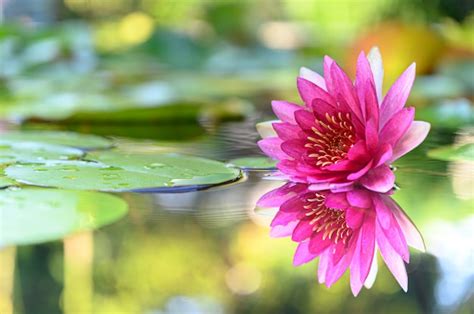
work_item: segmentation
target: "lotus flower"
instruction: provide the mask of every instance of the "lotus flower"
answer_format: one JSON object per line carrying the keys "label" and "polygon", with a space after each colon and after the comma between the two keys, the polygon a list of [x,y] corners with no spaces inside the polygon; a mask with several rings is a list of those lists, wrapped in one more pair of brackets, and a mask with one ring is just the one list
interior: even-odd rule
{"label": "lotus flower", "polygon": [[259,201],[259,207],[280,207],[271,224],[271,235],[275,237],[291,236],[292,240],[299,243],[293,261],[295,267],[319,257],[318,277],[320,283],[325,283],[328,288],[337,281],[349,267],[350,271],[350,283],[353,294],[357,296],[364,284],[369,289],[374,282],[377,271],[377,260],[376,253],[379,249],[383,259],[403,290],[407,291],[408,280],[404,262],[408,263],[410,255],[407,244],[424,252],[424,245],[421,235],[403,211],[389,195],[377,193],[364,189],[356,189],[346,192],[334,193],[328,190],[320,191],[311,191],[308,184],[294,183],[286,183],[285,185],[264,195]]}
{"label": "lotus flower", "polygon": [[[363,52],[359,55],[355,80],[354,84],[336,62],[326,56],[324,60],[324,77],[306,68],[301,69],[297,82],[298,91],[304,103],[304,107],[284,101],[272,101],[273,112],[281,121],[263,123],[257,126],[263,138],[259,143],[260,148],[269,156],[279,161],[277,166],[282,176],[294,182],[309,183],[312,190],[330,189],[334,191],[341,191],[353,189],[355,183],[371,190],[384,193],[390,190],[394,185],[395,178],[389,166],[394,161],[419,145],[427,136],[430,126],[428,122],[414,121],[414,107],[404,108],[415,77],[415,64],[411,65],[395,82],[386,95],[382,98],[382,87],[383,71],[381,57],[378,48],[373,48],[367,58]],[[269,132],[266,127],[270,124],[274,128]]]}

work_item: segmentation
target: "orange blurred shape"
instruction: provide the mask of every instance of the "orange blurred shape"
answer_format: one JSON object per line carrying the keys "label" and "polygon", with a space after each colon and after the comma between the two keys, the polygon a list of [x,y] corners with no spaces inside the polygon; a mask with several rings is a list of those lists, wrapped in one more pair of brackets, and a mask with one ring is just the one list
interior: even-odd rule
{"label": "orange blurred shape", "polygon": [[368,53],[372,46],[377,46],[381,49],[384,67],[384,89],[386,90],[395,80],[412,62],[416,62],[416,66],[417,74],[423,74],[430,73],[438,63],[444,51],[446,45],[442,37],[436,32],[428,26],[417,24],[406,24],[396,21],[382,23],[364,33],[354,41],[347,53],[346,60],[346,69],[351,76],[355,78],[355,72],[357,57],[362,50]]}

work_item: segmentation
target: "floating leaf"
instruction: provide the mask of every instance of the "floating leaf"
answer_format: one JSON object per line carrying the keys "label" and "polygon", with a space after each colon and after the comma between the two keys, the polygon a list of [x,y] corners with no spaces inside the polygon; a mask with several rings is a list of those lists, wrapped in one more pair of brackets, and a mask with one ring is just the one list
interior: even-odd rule
{"label": "floating leaf", "polygon": [[89,190],[112,191],[121,191],[152,188],[156,186],[165,186],[170,182],[165,178],[160,177],[151,174],[135,172],[113,167],[109,167],[96,163],[77,161],[66,162],[39,164],[14,165],[4,169],[7,176],[21,183],[38,186],[51,187],[66,189]]}
{"label": "floating leaf", "polygon": [[428,152],[428,156],[434,159],[437,159],[449,161],[474,161],[474,143],[470,143],[459,146],[460,145],[453,145],[445,146],[433,149]]}
{"label": "floating leaf", "polygon": [[0,139],[0,164],[9,164],[17,162],[34,162],[32,163],[43,162],[49,160],[64,160],[81,157],[83,153],[81,150],[65,146],[31,142],[20,142],[16,143],[12,142],[2,142]]}
{"label": "floating leaf", "polygon": [[68,189],[111,191],[147,190],[158,191],[197,189],[233,180],[239,177],[240,171],[236,169],[228,168],[222,163],[210,160],[194,157],[167,154],[159,155],[121,155],[110,151],[91,155],[101,163],[91,162],[75,161],[38,164],[13,165],[5,169],[6,175],[19,182],[32,185],[54,187]]}
{"label": "floating leaf", "polygon": [[240,176],[240,170],[227,167],[224,163],[212,160],[191,156],[175,154],[126,154],[115,151],[107,151],[105,152],[98,152],[88,155],[89,159],[98,161],[111,166],[118,167],[131,171],[138,172],[142,172],[156,175],[160,177],[166,178],[170,181],[172,186],[195,185],[212,185],[234,180]]}
{"label": "floating leaf", "polygon": [[3,188],[17,184],[16,183],[16,182],[9,178],[5,176],[0,172],[0,188]]}
{"label": "floating leaf", "polygon": [[276,166],[276,162],[273,160],[269,158],[265,157],[242,157],[244,158],[239,158],[229,161],[229,163],[243,169],[254,169],[259,170],[270,169],[274,169]]}
{"label": "floating leaf", "polygon": [[45,143],[49,144],[69,146],[89,150],[110,148],[113,144],[110,140],[100,136],[70,132],[56,131],[13,131],[11,132],[0,134],[0,143],[15,143],[21,141]]}
{"label": "floating leaf", "polygon": [[0,246],[30,244],[38,243],[60,239],[70,234],[82,231],[93,230],[116,221],[123,217],[128,211],[128,204],[118,197],[96,192],[74,191],[47,189],[39,189],[30,188],[18,190],[6,190],[0,191],[0,236]]}

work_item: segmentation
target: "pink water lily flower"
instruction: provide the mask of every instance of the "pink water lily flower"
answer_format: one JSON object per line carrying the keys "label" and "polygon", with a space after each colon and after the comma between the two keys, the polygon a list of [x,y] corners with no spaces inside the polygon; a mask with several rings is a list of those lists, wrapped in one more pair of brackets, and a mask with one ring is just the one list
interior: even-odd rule
{"label": "pink water lily flower", "polygon": [[[311,184],[311,190],[329,189],[336,191],[350,190],[356,183],[374,191],[387,192],[393,187],[395,178],[389,166],[394,161],[419,145],[427,136],[430,126],[428,122],[414,121],[414,107],[404,108],[415,77],[415,64],[411,65],[395,82],[386,95],[382,98],[382,86],[383,72],[381,56],[377,48],[373,48],[367,58],[363,52],[359,55],[355,80],[353,83],[336,62],[326,56],[324,60],[324,77],[303,67],[297,80],[298,91],[305,105],[301,106],[285,101],[272,101],[273,111],[280,120],[260,124],[258,128],[264,139],[259,142],[260,148],[269,156],[280,161],[277,165],[281,175],[292,181]],[[272,129],[265,128],[270,124]]]}
{"label": "pink water lily flower", "polygon": [[378,270],[376,254],[379,250],[384,261],[404,291],[408,289],[408,282],[405,264],[409,262],[410,255],[408,245],[424,252],[424,245],[421,235],[405,213],[389,195],[374,192],[364,189],[356,189],[346,192],[334,193],[328,190],[322,191],[310,191],[307,184],[295,183],[288,183],[266,194],[259,200],[258,205],[262,207],[278,207],[279,209],[271,224],[271,236],[276,237],[291,236],[292,240],[299,243],[293,261],[295,267],[319,257],[318,277],[320,283],[325,283],[329,288],[350,268],[350,283],[353,294],[357,296],[363,286],[370,288],[373,284]]}

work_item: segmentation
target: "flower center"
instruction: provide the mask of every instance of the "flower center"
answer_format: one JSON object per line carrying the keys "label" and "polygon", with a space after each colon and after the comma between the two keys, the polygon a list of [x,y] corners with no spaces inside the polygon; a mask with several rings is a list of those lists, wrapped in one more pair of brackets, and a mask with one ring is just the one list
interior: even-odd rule
{"label": "flower center", "polygon": [[308,157],[316,159],[316,166],[323,167],[338,163],[341,160],[345,159],[350,148],[354,145],[355,141],[354,127],[351,122],[349,113],[344,114],[340,112],[332,116],[327,112],[324,119],[316,119],[316,124],[320,128],[312,127],[313,135],[307,137],[308,141],[304,146],[309,149]]}
{"label": "flower center", "polygon": [[337,209],[329,208],[325,205],[325,195],[316,193],[307,199],[307,204],[303,207],[308,211],[304,214],[308,217],[312,218],[309,224],[313,226],[313,232],[318,233],[323,232],[323,240],[328,239],[336,244],[341,241],[346,247],[351,237],[353,232],[347,224],[345,211]]}

